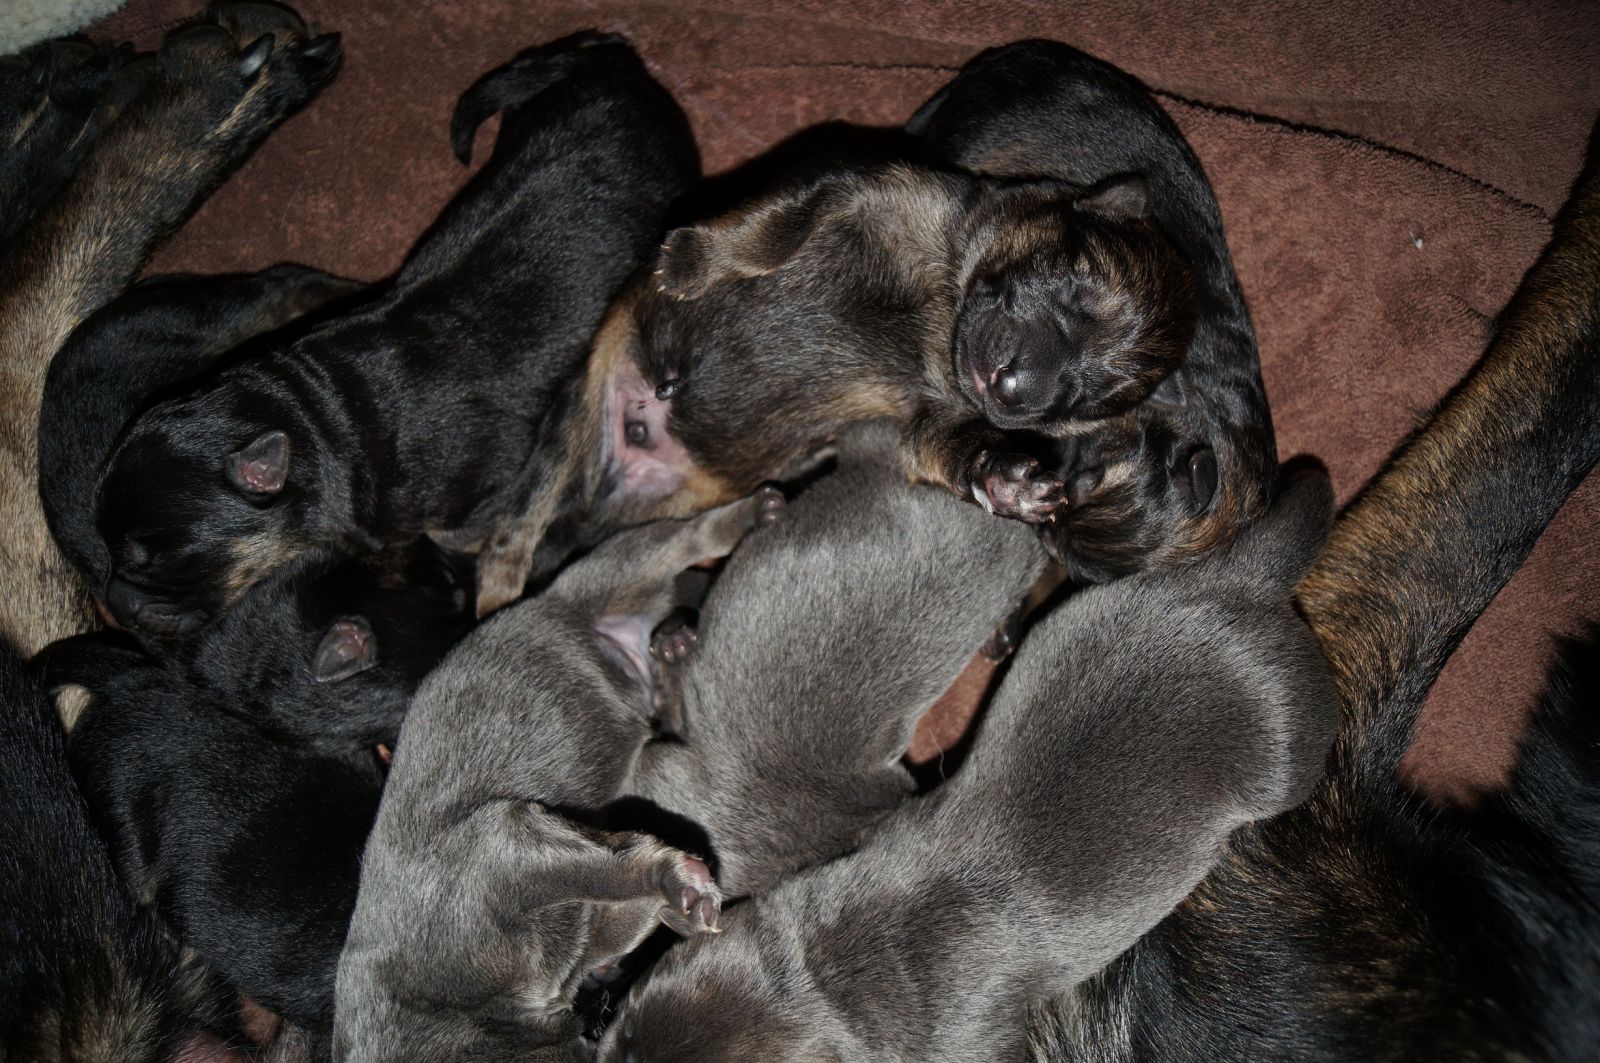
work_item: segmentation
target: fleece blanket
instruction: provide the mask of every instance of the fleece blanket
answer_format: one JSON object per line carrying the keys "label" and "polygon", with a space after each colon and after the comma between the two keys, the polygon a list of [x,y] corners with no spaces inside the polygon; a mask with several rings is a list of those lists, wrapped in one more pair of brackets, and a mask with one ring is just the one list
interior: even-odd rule
{"label": "fleece blanket", "polygon": [[[1213,182],[1256,323],[1282,456],[1313,454],[1330,468],[1341,500],[1349,500],[1423,415],[1481,356],[1494,319],[1549,236],[1551,218],[1575,177],[1600,104],[1600,20],[1587,0],[1484,0],[1405,5],[1384,0],[1160,3],[1136,0],[1067,5],[1031,0],[863,0],[859,2],[734,0],[553,0],[532,5],[511,0],[299,0],[301,13],[344,36],[347,67],[328,92],[272,138],[159,255],[152,270],[252,270],[288,258],[367,280],[384,276],[467,176],[450,155],[446,131],[453,100],[476,76],[525,46],[589,26],[626,33],[691,116],[709,173],[729,168],[806,125],[829,119],[893,126],[982,47],[1037,35],[1064,40],[1119,65],[1151,85],[1193,145]],[[1504,782],[1556,638],[1600,617],[1600,478],[1591,478],[1569,503],[1517,578],[1476,625],[1432,694],[1406,770],[1439,800],[1466,799]],[[195,11],[200,0],[134,0],[90,31],[153,47],[164,29]],[[959,725],[946,712],[920,741],[925,754]]]}

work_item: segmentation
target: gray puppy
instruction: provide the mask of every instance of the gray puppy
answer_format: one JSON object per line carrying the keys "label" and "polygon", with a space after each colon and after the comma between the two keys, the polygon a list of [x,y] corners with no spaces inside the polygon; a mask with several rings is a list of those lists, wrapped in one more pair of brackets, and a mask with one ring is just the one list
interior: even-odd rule
{"label": "gray puppy", "polygon": [[729,912],[716,942],[694,942],[670,951],[606,1035],[598,1058],[613,1063],[755,1060],[969,1060],[1021,1058],[1029,1008],[1097,971],[1170,911],[1212,867],[1234,828],[1298,804],[1321,776],[1336,721],[1336,699],[1317,644],[1290,604],[1294,587],[1326,537],[1332,501],[1325,476],[1296,479],[1266,518],[1233,544],[1193,565],[1087,589],[1047,616],[1024,641],[990,709],[969,760],[952,782],[885,819],[869,843],[852,855],[794,877],[764,897]]}
{"label": "gray puppy", "polygon": [[1000,521],[934,487],[907,483],[898,461],[897,426],[880,422],[853,426],[839,440],[839,471],[820,480],[790,505],[778,527],[744,542],[716,581],[702,609],[701,651],[690,657],[678,676],[682,705],[674,741],[651,743],[641,756],[631,792],[698,824],[709,839],[719,886],[729,898],[759,893],[790,871],[846,852],[876,821],[911,797],[915,785],[902,760],[916,724],[1031,589],[1047,560],[1034,531],[1018,523]]}
{"label": "gray puppy", "polygon": [[652,735],[649,633],[676,603],[675,579],[689,565],[728,553],[779,495],[773,490],[719,508],[688,521],[662,521],[616,536],[564,571],[545,593],[499,614],[464,641],[422,685],[403,728],[376,823],[365,852],[359,895],[336,980],[335,1051],[347,1060],[586,1059],[570,1000],[588,970],[633,950],[660,920],[685,935],[713,929],[721,901],[706,864],[647,835],[602,830],[575,817],[616,799],[640,749]]}

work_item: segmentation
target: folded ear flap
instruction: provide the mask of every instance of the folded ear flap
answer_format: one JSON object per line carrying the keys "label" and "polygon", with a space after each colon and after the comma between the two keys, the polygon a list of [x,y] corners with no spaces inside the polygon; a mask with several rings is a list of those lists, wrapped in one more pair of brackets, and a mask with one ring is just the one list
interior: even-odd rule
{"label": "folded ear flap", "polygon": [[697,299],[718,283],[768,275],[786,264],[812,235],[831,186],[827,183],[773,197],[704,223],[671,231],[662,247],[653,279],[659,290],[679,300]]}
{"label": "folded ear flap", "polygon": [[1109,178],[1089,188],[1075,200],[1074,205],[1077,209],[1120,221],[1134,221],[1146,217],[1150,211],[1150,195],[1147,180],[1140,174],[1129,174]]}
{"label": "folded ear flap", "polygon": [[1147,401],[1157,406],[1173,410],[1179,410],[1187,406],[1188,394],[1180,373],[1172,372],[1162,379],[1153,390]]}
{"label": "folded ear flap", "polygon": [[348,616],[335,619],[313,653],[312,668],[313,680],[318,683],[337,682],[369,669],[377,664],[377,639],[368,621],[362,616]]}
{"label": "folded ear flap", "polygon": [[228,455],[225,460],[226,475],[235,488],[248,495],[269,496],[281,491],[287,480],[291,454],[290,438],[282,430],[271,430],[260,435],[243,448]]}

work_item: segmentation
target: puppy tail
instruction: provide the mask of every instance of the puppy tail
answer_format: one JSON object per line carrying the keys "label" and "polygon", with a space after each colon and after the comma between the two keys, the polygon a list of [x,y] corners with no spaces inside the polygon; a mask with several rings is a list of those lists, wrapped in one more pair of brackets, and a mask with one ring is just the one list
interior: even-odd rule
{"label": "puppy tail", "polygon": [[597,46],[620,47],[632,54],[625,40],[618,35],[584,31],[523,52],[509,62],[487,73],[465,91],[458,101],[451,122],[451,144],[456,157],[465,165],[470,164],[474,137],[479,126],[493,115],[520,106],[570,75],[586,50]]}
{"label": "puppy tail", "polygon": [[1393,789],[1395,768],[1409,746],[1423,697],[1469,627],[1516,571],[1560,507],[1600,457],[1600,137],[1592,139],[1590,163],[1556,225],[1555,239],[1529,273],[1499,323],[1498,333],[1482,361],[1335,526],[1329,544],[1300,587],[1300,602],[1327,655],[1346,713],[1334,751],[1335,777],[1366,788]]}

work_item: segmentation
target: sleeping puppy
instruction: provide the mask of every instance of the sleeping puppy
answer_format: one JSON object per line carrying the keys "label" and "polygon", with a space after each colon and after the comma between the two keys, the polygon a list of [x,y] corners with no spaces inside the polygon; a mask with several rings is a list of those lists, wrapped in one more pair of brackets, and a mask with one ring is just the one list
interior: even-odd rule
{"label": "sleeping puppy", "polygon": [[683,116],[625,43],[614,37],[583,34],[525,53],[477,82],[459,101],[451,129],[457,153],[467,159],[474,129],[495,111],[505,111],[493,156],[429,231],[390,286],[358,309],[268,353],[226,365],[196,387],[145,410],[120,441],[97,486],[94,523],[111,560],[105,602],[121,624],[162,635],[190,633],[231,606],[253,583],[318,543],[367,548],[427,534],[451,548],[475,551],[505,513],[517,512],[544,478],[564,403],[603,307],[657,238],[667,204],[697,173],[695,154]]}
{"label": "sleeping puppy", "polygon": [[[1091,558],[1108,574],[1134,567],[1153,546],[1157,556],[1186,556],[1227,540],[1233,528],[1262,512],[1276,469],[1276,449],[1253,328],[1229,254],[1218,205],[1199,163],[1171,120],[1132,77],[1061,43],[1034,41],[989,50],[968,63],[957,77],[919,110],[907,127],[938,157],[975,173],[1008,180],[1047,178],[1094,186],[1110,183],[1136,188],[1142,211],[1177,249],[1187,268],[1195,313],[1184,349],[1160,381],[1145,375],[1129,394],[1139,400],[1135,415],[1101,433],[1064,440],[1048,468],[1068,482],[1069,495],[1091,495],[1095,503],[1060,513],[1048,540],[1066,557]],[[1087,390],[1104,367],[1081,351],[1082,305],[1103,298],[1080,263],[1096,259],[1021,212],[1002,214],[964,293],[951,354],[957,379],[991,424],[1004,429],[1040,430],[1061,416],[1060,398]]]}
{"label": "sleeping puppy", "polygon": [[39,1063],[171,1063],[176,1059],[244,1063],[223,1046],[241,1041],[234,1001],[204,968],[186,960],[150,912],[137,906],[124,889],[69,770],[60,725],[38,681],[10,646],[0,642],[0,845],[5,873],[0,874],[0,1052],[6,1059]]}
{"label": "sleeping puppy", "polygon": [[933,488],[907,483],[897,463],[898,432],[892,424],[865,424],[840,437],[839,470],[818,480],[787,508],[778,526],[751,539],[730,558],[703,605],[696,649],[675,671],[682,704],[668,740],[652,742],[642,753],[628,790],[702,829],[723,895],[737,898],[763,892],[789,871],[845,853],[879,819],[909,798],[915,786],[902,761],[914,727],[980,647],[1019,605],[1044,568],[1045,554],[1026,527],[995,520]]}
{"label": "sleeping puppy", "polygon": [[85,686],[93,698],[71,733],[71,764],[124,882],[142,902],[153,905],[184,941],[239,990],[300,1025],[325,1034],[331,1022],[334,969],[355,899],[360,854],[374,817],[385,773],[378,744],[393,746],[412,694],[427,671],[473,623],[471,570],[425,540],[353,560],[306,555],[252,590],[240,604],[182,648],[167,644],[153,654],[128,635],[112,632],[78,636],[48,646],[35,660],[48,687]]}
{"label": "sleeping puppy", "polygon": [[[40,502],[61,554],[82,574],[104,614],[108,612],[104,595],[111,582],[112,559],[95,527],[94,497],[97,481],[129,424],[152,402],[191,386],[221,359],[235,361],[253,356],[264,347],[291,340],[361,289],[356,284],[304,267],[283,264],[255,274],[159,277],[143,281],[88,318],[72,333],[52,362],[45,383],[39,416]],[[116,611],[126,614],[130,603],[121,601]]]}
{"label": "sleeping puppy", "polygon": [[1017,651],[968,758],[955,778],[886,819],[857,852],[788,879],[771,892],[727,913],[722,936],[678,946],[653,970],[603,1040],[599,1058],[612,1063],[770,1059],[1010,1059],[1023,1052],[1030,1006],[1092,975],[1168,913],[1213,866],[1233,829],[1298,804],[1321,776],[1336,721],[1336,700],[1321,653],[1290,602],[1295,585],[1324,540],[1332,511],[1327,478],[1315,475],[1291,482],[1269,517],[1202,562],[1085,589],[1039,621]]}
{"label": "sleeping puppy", "polygon": [[[1192,312],[1186,267],[1143,210],[1135,178],[1088,189],[1059,182],[1003,183],[900,160],[814,163],[728,215],[669,234],[652,270],[617,303],[598,335],[587,373],[584,417],[573,421],[567,473],[594,511],[621,523],[696,511],[805,468],[844,424],[868,417],[892,417],[904,428],[904,465],[912,479],[941,485],[993,512],[1035,523],[1061,519],[1068,497],[1062,482],[1016,448],[963,391],[949,359],[961,293],[982,259],[973,250],[1007,213],[1023,212],[1087,251],[1079,336],[1099,361],[1168,364],[1186,346]],[[1145,385],[1135,383],[1069,402],[1061,430],[1072,434],[1137,398]],[[536,543],[549,514],[533,510],[519,532]],[[1086,557],[1068,558],[1080,577],[1098,572]],[[498,571],[498,558],[485,556],[480,586]]]}
{"label": "sleeping puppy", "polygon": [[[36,422],[49,363],[69,334],[84,318],[122,292],[160,241],[290,113],[305,104],[333,77],[341,56],[337,34],[315,36],[289,8],[258,2],[217,2],[201,17],[172,31],[156,54],[124,66],[104,90],[82,135],[98,134],[65,184],[49,197],[0,259],[0,530],[0,570],[20,574],[0,599],[0,630],[25,654],[90,626],[93,614],[80,573],[60,556],[40,511]],[[48,112],[34,116],[41,132],[52,127]],[[70,159],[72,151],[62,148],[57,159]]]}
{"label": "sleeping puppy", "polygon": [[677,577],[692,564],[727,554],[782,495],[767,491],[683,522],[659,522],[613,537],[561,572],[545,592],[492,619],[462,644],[422,686],[402,733],[384,800],[362,863],[361,888],[337,978],[335,1049],[345,1060],[586,1059],[573,997],[587,973],[628,953],[661,921],[683,935],[714,931],[721,900],[706,863],[645,834],[607,829],[596,816],[621,793],[640,749],[653,734],[654,696],[648,647],[652,630],[677,605]]}

